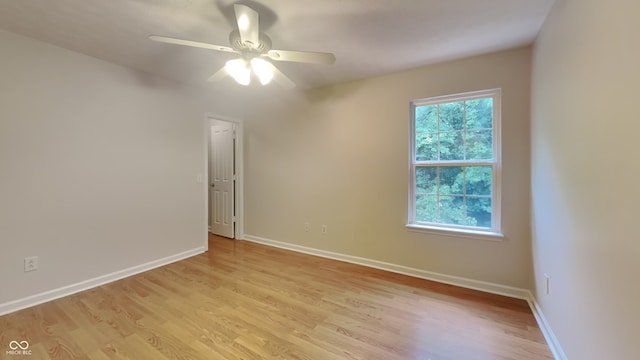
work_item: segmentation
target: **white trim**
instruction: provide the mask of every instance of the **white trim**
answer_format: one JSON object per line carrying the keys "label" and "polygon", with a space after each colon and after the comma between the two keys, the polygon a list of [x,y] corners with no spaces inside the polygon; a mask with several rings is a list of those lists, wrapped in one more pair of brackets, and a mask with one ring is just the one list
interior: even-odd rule
{"label": "white trim", "polygon": [[[206,112],[204,121],[205,161],[205,184],[204,189],[205,195],[205,206],[206,222],[208,229],[209,219],[209,167],[208,158],[209,160],[209,144],[210,130],[209,132],[210,121],[217,120],[229,122],[235,124],[235,150],[236,158],[235,167],[236,182],[235,195],[236,199],[235,210],[235,239],[242,239],[244,236],[244,175],[243,171],[244,167],[243,142],[244,135],[243,120],[214,114]],[[204,245],[208,247],[208,236]]]}
{"label": "white trim", "polygon": [[539,305],[536,301],[532,293],[529,290],[527,300],[535,318],[544,337],[553,355],[556,360],[566,360],[568,359],[562,348],[560,343],[543,313]]}
{"label": "white trim", "polygon": [[485,98],[493,95],[497,92],[501,91],[500,87],[491,89],[479,90],[461,93],[431,97],[427,98],[419,99],[412,101],[414,103],[419,106],[438,104],[448,102],[452,102],[464,100],[471,100]]}
{"label": "white trim", "polygon": [[391,263],[322,250],[249,235],[245,235],[244,240],[307,254],[346,262],[406,275],[414,277],[481,291],[525,300],[529,299],[530,294],[529,290],[504,285],[438,273]]}
{"label": "white trim", "polygon": [[445,236],[473,239],[496,241],[504,241],[505,239],[504,234],[497,232],[478,230],[471,230],[463,228],[441,227],[428,225],[410,224],[405,224],[408,231],[423,233],[428,233]]}
{"label": "white trim", "polygon": [[401,274],[456,286],[524,300],[528,303],[539,327],[553,355],[556,360],[567,360],[565,353],[535,299],[529,290],[498,284],[428,271],[404,266],[380,261],[322,250],[283,242],[245,234],[244,240],[275,247],[316,256],[342,261]]}
{"label": "white trim", "polygon": [[236,121],[236,176],[236,187],[235,192],[237,201],[235,211],[236,239],[242,239],[244,236],[244,171],[243,173],[244,165],[244,155],[243,151],[244,145],[244,129],[242,121]]}
{"label": "white trim", "polygon": [[209,115],[205,113],[202,131],[203,131],[204,153],[204,164],[203,162],[204,176],[203,187],[202,187],[204,203],[204,223],[207,229],[203,238],[203,245],[208,252],[208,245],[209,233],[211,229],[209,225],[209,157],[209,153],[210,124]]}
{"label": "white trim", "polygon": [[206,248],[202,247],[192,249],[160,259],[155,260],[128,268],[62,287],[26,297],[21,299],[11,301],[0,304],[0,316],[30,307],[93,288],[156,268],[178,261],[206,252]]}

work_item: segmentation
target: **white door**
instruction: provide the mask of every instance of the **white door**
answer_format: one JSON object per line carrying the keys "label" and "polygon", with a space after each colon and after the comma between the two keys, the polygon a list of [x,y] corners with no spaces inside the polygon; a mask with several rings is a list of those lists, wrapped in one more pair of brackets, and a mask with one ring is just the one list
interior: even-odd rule
{"label": "white door", "polygon": [[235,234],[234,217],[235,212],[234,205],[235,180],[234,167],[234,124],[229,122],[224,122],[220,121],[211,126],[211,137],[209,163],[210,175],[209,173],[210,185],[209,191],[210,215],[210,220],[211,232],[217,235],[234,238]]}

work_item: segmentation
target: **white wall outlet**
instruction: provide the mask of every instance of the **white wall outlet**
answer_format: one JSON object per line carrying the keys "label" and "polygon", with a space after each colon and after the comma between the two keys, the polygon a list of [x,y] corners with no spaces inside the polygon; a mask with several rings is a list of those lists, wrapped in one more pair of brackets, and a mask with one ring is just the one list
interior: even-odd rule
{"label": "white wall outlet", "polygon": [[28,257],[24,258],[24,271],[27,272],[34,271],[38,269],[38,259],[37,255],[32,257]]}
{"label": "white wall outlet", "polygon": [[303,224],[304,228],[304,232],[309,232],[310,230],[310,223],[306,222]]}
{"label": "white wall outlet", "polygon": [[326,235],[328,233],[328,229],[327,225],[321,225],[321,234]]}
{"label": "white wall outlet", "polygon": [[546,294],[549,295],[550,293],[550,276],[546,273],[544,273],[545,283],[546,290]]}

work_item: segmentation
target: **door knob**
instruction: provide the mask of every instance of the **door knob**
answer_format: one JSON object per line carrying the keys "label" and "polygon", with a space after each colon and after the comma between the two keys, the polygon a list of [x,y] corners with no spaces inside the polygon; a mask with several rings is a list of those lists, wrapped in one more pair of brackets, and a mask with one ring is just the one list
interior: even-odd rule
{"label": "door knob", "polygon": [[212,188],[216,186],[214,185],[216,184],[212,183],[210,185]]}

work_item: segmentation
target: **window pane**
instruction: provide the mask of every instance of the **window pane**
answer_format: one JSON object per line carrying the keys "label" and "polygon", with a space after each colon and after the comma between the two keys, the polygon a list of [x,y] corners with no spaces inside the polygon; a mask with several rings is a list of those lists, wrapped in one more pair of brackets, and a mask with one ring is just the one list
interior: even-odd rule
{"label": "window pane", "polygon": [[439,113],[440,122],[439,131],[464,130],[464,102],[454,102],[452,103],[439,104],[440,115]]}
{"label": "window pane", "polygon": [[493,138],[492,130],[478,130],[476,131],[468,131],[466,134],[467,137],[466,142],[466,158],[469,160],[484,160],[493,158],[493,147],[492,136]]}
{"label": "window pane", "polygon": [[476,227],[477,226],[477,219],[476,219],[473,217],[466,215],[464,221],[463,225]]}
{"label": "window pane", "polygon": [[418,194],[416,197],[416,221],[423,222],[439,223],[438,217],[437,195],[422,195]]}
{"label": "window pane", "polygon": [[456,132],[452,132],[440,133],[439,137],[440,143],[440,160],[464,160],[464,149],[463,132],[458,131]]}
{"label": "window pane", "polygon": [[468,225],[472,226],[485,227],[491,227],[492,207],[492,201],[490,197],[476,197],[470,196],[466,198],[467,216],[475,221],[475,225],[470,223]]}
{"label": "window pane", "polygon": [[437,175],[438,167],[417,167],[416,170],[416,193],[419,194],[434,194],[434,195],[438,193],[437,186]]}
{"label": "window pane", "polygon": [[438,105],[430,105],[428,106],[419,106],[415,108],[415,127],[417,133],[430,132],[438,132]]}
{"label": "window pane", "polygon": [[461,196],[440,196],[440,202],[439,206],[440,214],[440,222],[447,224],[461,225],[465,224],[464,198]]}
{"label": "window pane", "polygon": [[438,133],[416,133],[416,160],[419,161],[438,160]]}
{"label": "window pane", "polygon": [[488,129],[492,128],[493,116],[493,98],[484,98],[486,99],[481,99],[466,101],[466,127],[468,130],[479,129]]}
{"label": "window pane", "polygon": [[413,146],[412,173],[414,186],[411,190],[415,207],[410,214],[410,218],[419,223],[429,223],[456,229],[463,227],[492,229],[494,224],[498,230],[501,226],[496,222],[499,216],[493,216],[492,203],[499,190],[494,180],[499,164],[496,160],[499,156],[499,139],[493,137],[498,132],[499,114],[494,107],[500,95],[499,89],[456,95],[439,98],[424,99],[413,102]]}
{"label": "window pane", "polygon": [[421,166],[416,169],[416,221],[455,225],[460,225],[478,227],[491,227],[491,213],[492,209],[491,196],[493,178],[492,174],[493,170],[491,166]]}
{"label": "window pane", "polygon": [[492,166],[472,166],[466,168],[465,181],[465,191],[466,195],[485,195],[490,196],[491,194],[493,178],[492,175]]}
{"label": "window pane", "polygon": [[454,166],[449,167],[439,167],[440,173],[440,182],[439,193],[444,195],[459,194],[463,194],[464,172],[464,167]]}

